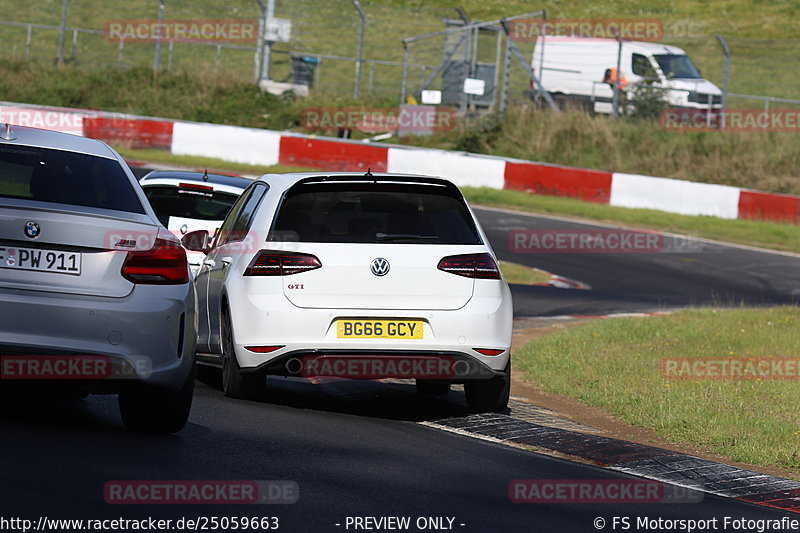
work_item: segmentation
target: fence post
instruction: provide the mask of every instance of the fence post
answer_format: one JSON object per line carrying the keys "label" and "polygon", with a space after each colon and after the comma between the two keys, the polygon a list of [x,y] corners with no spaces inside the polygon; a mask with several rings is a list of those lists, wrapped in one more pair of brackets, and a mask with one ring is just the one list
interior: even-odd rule
{"label": "fence post", "polygon": [[267,39],[270,22],[274,20],[275,0],[267,0],[266,9],[264,15],[264,37],[260,43],[263,49],[260,80],[270,80],[271,47],[273,43]]}
{"label": "fence post", "polygon": [[355,68],[355,75],[354,98],[359,100],[360,96],[361,75],[363,56],[363,45],[365,25],[365,14],[362,8],[359,0],[352,0],[358,12],[359,18],[359,30],[358,39],[357,58]]}
{"label": "fence post", "polygon": [[64,64],[64,49],[65,45],[68,5],[69,0],[62,0],[61,18],[58,51],[57,66],[62,67]]}
{"label": "fence post", "polygon": [[26,45],[25,58],[28,59],[30,58],[31,45],[32,37],[32,25],[28,23],[27,27],[26,38]]}
{"label": "fence post", "polygon": [[620,80],[622,75],[620,71],[621,67],[622,47],[623,43],[619,32],[616,32],[616,38],[618,42],[618,53],[614,88],[612,108],[612,116],[616,118],[619,114],[620,86]]}
{"label": "fence post", "polygon": [[158,33],[156,39],[155,50],[153,64],[153,70],[156,74],[160,69],[161,46],[162,42],[164,9],[165,7],[164,0],[159,0],[158,17]]}
{"label": "fence post", "polygon": [[471,78],[473,41],[473,32],[470,27],[463,32],[466,39],[464,47],[464,68],[463,72],[464,74],[461,86],[461,92],[459,102],[459,111],[466,114],[470,101],[470,97],[464,90],[466,82],[466,78]]}
{"label": "fence post", "polygon": [[406,100],[407,90],[407,81],[408,65],[409,55],[408,44],[404,41],[402,41],[403,47],[403,58],[402,71],[401,94],[400,103],[401,105],[405,104]]}
{"label": "fence post", "polygon": [[77,30],[73,30],[71,51],[70,58],[73,62],[76,58],[76,52],[78,36],[78,32]]}
{"label": "fence post", "polygon": [[503,68],[500,98],[499,111],[504,112],[507,106],[507,97],[511,64],[510,35],[504,33],[504,53]]}
{"label": "fence post", "polygon": [[321,56],[317,55],[317,64],[314,70],[314,75],[315,79],[314,84],[317,88],[321,88],[321,80],[322,64],[322,60]]}
{"label": "fence post", "polygon": [[262,56],[263,51],[262,44],[264,42],[265,34],[265,28],[264,24],[265,16],[265,4],[260,0],[255,0],[259,7],[258,28],[258,35],[255,48],[254,63],[254,70],[253,79],[256,84],[258,83],[260,79]]}
{"label": "fence post", "polygon": [[125,34],[121,32],[119,42],[117,59],[119,63],[122,63],[124,59],[123,53],[124,47],[124,40]]}
{"label": "fence post", "polygon": [[[543,20],[542,29],[540,34],[541,36],[540,59],[539,81],[541,82],[544,72],[544,66],[545,48],[547,29],[548,25],[547,18],[547,13],[546,8],[543,12]],[[540,91],[538,87],[536,88],[535,97],[536,101],[538,102],[540,98]]]}
{"label": "fence post", "polygon": [[369,90],[371,95],[374,91],[374,76],[375,64],[374,62],[370,62],[369,81]]}
{"label": "fence post", "polygon": [[722,110],[721,124],[721,128],[724,129],[726,125],[726,117],[728,94],[729,70],[730,50],[724,37],[724,36],[717,34],[716,37],[722,47],[724,56],[723,73],[723,86],[721,106]]}
{"label": "fence post", "polygon": [[500,69],[502,53],[502,40],[501,33],[503,32],[497,31],[496,53],[495,60],[494,85],[494,90],[492,106],[492,110],[497,109],[498,97],[498,86]]}

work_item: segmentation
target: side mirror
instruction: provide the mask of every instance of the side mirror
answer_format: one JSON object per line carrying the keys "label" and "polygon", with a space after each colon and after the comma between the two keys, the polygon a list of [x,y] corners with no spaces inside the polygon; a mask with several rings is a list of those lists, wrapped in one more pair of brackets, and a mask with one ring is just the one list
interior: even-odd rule
{"label": "side mirror", "polygon": [[209,242],[209,234],[207,230],[197,230],[185,234],[181,239],[181,243],[187,250],[199,252],[207,253]]}

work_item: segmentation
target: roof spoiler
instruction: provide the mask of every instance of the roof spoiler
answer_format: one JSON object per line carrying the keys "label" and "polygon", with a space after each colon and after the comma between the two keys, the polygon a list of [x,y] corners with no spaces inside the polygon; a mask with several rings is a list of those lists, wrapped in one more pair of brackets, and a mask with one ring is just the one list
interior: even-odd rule
{"label": "roof spoiler", "polygon": [[366,174],[341,175],[323,176],[314,176],[302,179],[297,181],[294,186],[316,183],[358,182],[387,183],[411,183],[415,184],[440,186],[460,192],[452,182],[439,178],[424,176],[382,175],[373,175],[370,171]]}

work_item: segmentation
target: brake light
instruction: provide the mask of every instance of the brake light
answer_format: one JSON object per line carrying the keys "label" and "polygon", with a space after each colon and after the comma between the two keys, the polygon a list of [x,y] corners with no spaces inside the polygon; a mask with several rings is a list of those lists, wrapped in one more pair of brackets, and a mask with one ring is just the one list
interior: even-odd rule
{"label": "brake light", "polygon": [[244,273],[245,276],[286,276],[308,271],[323,267],[317,256],[303,253],[260,251],[247,268]]}
{"label": "brake light", "polygon": [[284,345],[277,345],[275,346],[252,346],[244,347],[249,351],[262,354],[266,353],[270,353],[284,347]]}
{"label": "brake light", "polygon": [[437,267],[440,270],[457,275],[470,278],[483,279],[501,279],[500,271],[495,261],[489,253],[480,253],[478,254],[469,254],[449,256],[442,258]]}
{"label": "brake light", "polygon": [[485,356],[496,356],[502,354],[505,350],[500,349],[478,348],[473,348],[473,350]]}
{"label": "brake light", "polygon": [[178,187],[185,189],[191,189],[209,191],[214,191],[213,186],[190,183],[181,182]]}
{"label": "brake light", "polygon": [[122,276],[129,281],[136,284],[181,284],[189,282],[189,273],[186,253],[184,248],[174,241],[157,238],[152,249],[141,251],[129,251],[121,269]]}

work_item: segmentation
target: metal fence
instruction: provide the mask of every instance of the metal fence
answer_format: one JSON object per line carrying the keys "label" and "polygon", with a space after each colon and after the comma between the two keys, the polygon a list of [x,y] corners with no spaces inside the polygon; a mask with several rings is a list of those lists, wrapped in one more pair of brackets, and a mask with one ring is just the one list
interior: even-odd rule
{"label": "metal fence", "polygon": [[[240,81],[258,80],[262,69],[257,42],[184,42],[166,39],[160,42],[137,42],[112,37],[108,31],[109,21],[158,21],[160,16],[166,22],[178,20],[263,20],[262,0],[241,0],[222,2],[213,0],[152,0],[135,2],[84,0],[65,0],[66,10],[65,24],[61,23],[61,2],[50,0],[0,0],[0,11],[6,20],[0,21],[0,38],[6,45],[0,53],[0,57],[59,62],[59,50],[63,50],[63,61],[88,69],[142,66],[171,70],[178,69],[228,77]],[[353,0],[274,0],[274,18],[291,21],[291,36],[288,42],[275,42],[271,48],[269,76],[275,81],[290,81],[297,75],[295,67],[298,58],[311,58],[313,88],[318,93],[346,96],[356,95],[395,101],[399,98],[403,64],[400,42],[410,24],[415,30],[434,31],[441,29],[443,19],[457,13],[452,9],[434,9],[421,6],[410,8],[385,5],[367,1],[361,2],[363,19]],[[422,76],[434,66],[421,63],[414,63],[408,66],[413,73]],[[359,28],[363,28],[363,56],[359,62]]]}
{"label": "metal fence", "polygon": [[[517,43],[518,49],[510,58],[498,31],[477,31],[474,39],[454,54],[445,72],[438,72],[454,45],[450,35],[415,42],[404,50],[402,39],[442,31],[469,16],[455,9],[431,8],[420,2],[400,6],[366,0],[140,0],[132,2],[120,0],[0,0],[0,39],[4,44],[0,57],[70,63],[86,69],[125,68],[140,66],[189,71],[245,82],[257,80],[265,70],[257,39],[245,42],[185,42],[167,39],[155,43],[112,38],[108,31],[109,21],[242,20],[256,21],[260,33],[268,5],[275,4],[270,18],[291,21],[291,34],[286,42],[275,42],[270,49],[269,78],[278,81],[297,81],[299,62],[305,62],[313,93],[341,97],[364,97],[394,105],[401,99],[404,78],[407,94],[413,94],[423,87],[452,91],[452,80],[459,79],[457,62],[469,59],[470,75],[490,81],[491,88],[507,86],[507,101],[530,98],[531,78],[517,56],[531,63],[533,43]],[[727,38],[729,105],[774,106],[797,103],[800,93],[796,78],[800,66],[800,39],[775,40]],[[704,26],[669,27],[662,41],[685,48],[706,78],[722,87],[725,68],[725,55],[718,39],[712,35],[697,35],[705,30]],[[500,106],[500,93],[494,92],[493,106]],[[481,103],[481,98],[470,96],[469,103]]]}

